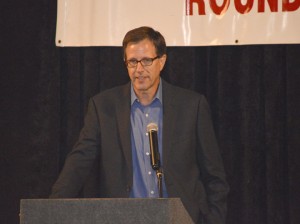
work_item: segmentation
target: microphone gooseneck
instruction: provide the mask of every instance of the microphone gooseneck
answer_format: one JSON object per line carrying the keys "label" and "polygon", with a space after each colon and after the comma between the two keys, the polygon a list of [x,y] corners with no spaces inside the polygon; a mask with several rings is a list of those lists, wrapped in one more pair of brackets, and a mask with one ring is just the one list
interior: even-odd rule
{"label": "microphone gooseneck", "polygon": [[150,162],[153,169],[154,170],[156,171],[157,181],[158,179],[158,184],[159,198],[163,198],[162,179],[163,174],[162,171],[161,167],[159,151],[158,142],[158,128],[157,124],[153,123],[151,123],[147,125],[147,130],[149,138],[150,152]]}
{"label": "microphone gooseneck", "polygon": [[160,158],[158,146],[158,128],[157,124],[153,123],[151,123],[147,125],[147,130],[149,138],[150,152],[150,159],[151,165],[154,170],[158,170],[160,167]]}

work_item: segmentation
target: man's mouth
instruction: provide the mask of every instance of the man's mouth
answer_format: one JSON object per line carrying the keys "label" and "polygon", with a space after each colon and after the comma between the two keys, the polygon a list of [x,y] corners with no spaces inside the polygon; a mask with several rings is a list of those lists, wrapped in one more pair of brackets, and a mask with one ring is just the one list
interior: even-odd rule
{"label": "man's mouth", "polygon": [[146,79],[148,77],[143,76],[139,76],[134,78],[137,80],[142,81]]}

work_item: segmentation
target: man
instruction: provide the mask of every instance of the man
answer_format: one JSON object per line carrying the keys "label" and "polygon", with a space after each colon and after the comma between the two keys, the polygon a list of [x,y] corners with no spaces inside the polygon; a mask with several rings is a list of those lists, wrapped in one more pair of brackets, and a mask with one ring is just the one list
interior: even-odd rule
{"label": "man", "polygon": [[194,92],[170,85],[159,77],[166,61],[166,45],[163,36],[158,32],[148,27],[141,27],[130,31],[126,34],[123,41],[124,59],[131,82],[125,85],[105,91],[97,95],[90,100],[85,122],[79,140],[68,157],[59,178],[53,187],[51,198],[58,198],[77,197],[78,193],[84,184],[87,177],[95,160],[99,159],[100,197],[122,198],[131,197],[158,197],[157,180],[156,175],[150,166],[149,143],[147,125],[154,122],[158,128],[158,147],[161,159],[163,197],[179,197],[195,223],[220,224],[225,222],[226,208],[226,199],[228,191],[223,165],[213,129],[207,102],[204,96]]}

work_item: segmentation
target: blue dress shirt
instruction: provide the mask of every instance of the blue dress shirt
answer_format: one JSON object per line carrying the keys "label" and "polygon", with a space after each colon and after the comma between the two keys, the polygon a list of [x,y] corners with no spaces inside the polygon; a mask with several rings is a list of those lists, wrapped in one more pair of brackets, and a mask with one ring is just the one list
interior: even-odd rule
{"label": "blue dress shirt", "polygon": [[[161,81],[158,90],[153,100],[150,105],[144,106],[140,103],[131,85],[131,135],[132,149],[133,171],[133,184],[131,192],[130,197],[135,198],[155,198],[159,197],[158,187],[158,183],[156,173],[152,168],[150,161],[150,152],[149,139],[147,131],[147,125],[150,123],[156,123],[158,126],[158,142],[160,157],[161,166],[163,167],[162,148],[162,116],[163,112],[162,101],[162,94]],[[167,197],[167,193],[164,180],[163,178],[163,197]]]}

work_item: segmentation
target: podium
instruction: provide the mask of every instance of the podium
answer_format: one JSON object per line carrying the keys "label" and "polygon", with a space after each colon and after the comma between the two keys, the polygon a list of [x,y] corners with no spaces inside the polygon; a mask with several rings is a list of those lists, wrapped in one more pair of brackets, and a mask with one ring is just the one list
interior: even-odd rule
{"label": "podium", "polygon": [[20,224],[139,224],[154,224],[158,223],[165,224],[190,224],[194,223],[185,209],[180,199],[178,198],[159,198],[153,199],[145,198],[141,199],[133,198],[126,199],[121,198],[115,199],[98,199],[22,199],[20,203]]}

